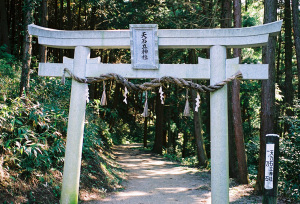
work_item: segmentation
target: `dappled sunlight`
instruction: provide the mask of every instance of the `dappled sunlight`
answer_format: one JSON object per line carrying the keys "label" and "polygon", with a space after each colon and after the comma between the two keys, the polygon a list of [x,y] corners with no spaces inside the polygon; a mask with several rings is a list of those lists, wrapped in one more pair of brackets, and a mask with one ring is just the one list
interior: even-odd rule
{"label": "dappled sunlight", "polygon": [[[101,200],[101,203],[143,203],[206,203],[207,196],[203,196],[204,193],[209,193],[207,188],[209,180],[204,180],[203,177],[196,174],[200,170],[178,166],[178,164],[170,161],[166,161],[162,158],[156,155],[142,152],[137,149],[129,149],[126,147],[122,152],[122,147],[115,150],[119,153],[116,155],[121,166],[129,172],[128,179],[125,190],[105,199]],[[207,172],[203,173],[207,175]]]}
{"label": "dappled sunlight", "polygon": [[165,168],[164,170],[164,168],[152,170],[145,170],[142,172],[146,172],[149,176],[162,175],[181,175],[186,174],[192,172],[188,170],[183,170],[182,167],[175,167],[173,168]]}
{"label": "dappled sunlight", "polygon": [[128,192],[121,192],[116,196],[121,197],[125,197],[126,199],[126,197],[141,196],[149,195],[150,194],[145,192],[139,191],[128,191],[130,192],[126,191]]}
{"label": "dappled sunlight", "polygon": [[157,188],[157,190],[162,191],[166,193],[172,193],[170,194],[175,193],[184,192],[190,190],[189,188],[175,187],[173,188]]}
{"label": "dappled sunlight", "polygon": [[[210,172],[206,170],[201,170],[194,168],[180,166],[174,162],[164,160],[163,158],[153,154],[144,152],[138,149],[129,149],[127,145],[126,148],[120,147],[116,149],[119,164],[128,172],[128,181],[127,179],[125,190],[121,192],[115,193],[111,196],[101,200],[99,203],[121,204],[131,204],[136,203],[149,204],[153,204],[168,203],[166,204],[181,203],[185,204],[188,203],[211,203],[211,197]],[[249,185],[243,185],[237,186],[233,185],[230,189],[230,202],[235,203],[245,203],[245,198],[250,197],[250,192],[254,189]],[[247,199],[255,202],[260,200],[255,198]],[[98,203],[98,201],[95,201],[91,203]]]}

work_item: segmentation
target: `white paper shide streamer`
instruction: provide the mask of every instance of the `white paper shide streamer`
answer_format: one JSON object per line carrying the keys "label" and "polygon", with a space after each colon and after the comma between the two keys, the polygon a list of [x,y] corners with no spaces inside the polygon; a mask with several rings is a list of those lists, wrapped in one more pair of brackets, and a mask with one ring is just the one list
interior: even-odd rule
{"label": "white paper shide streamer", "polygon": [[86,102],[89,103],[89,89],[88,84],[84,84],[86,85],[86,92],[85,96],[86,98]]}
{"label": "white paper shide streamer", "polygon": [[197,96],[195,100],[196,101],[195,106],[195,112],[198,112],[198,110],[200,106],[200,95],[197,91]]}
{"label": "white paper shide streamer", "polygon": [[126,105],[127,103],[127,96],[129,92],[128,91],[127,87],[125,86],[124,92],[123,97],[124,95],[124,99],[123,101]]}
{"label": "white paper shide streamer", "polygon": [[159,90],[160,96],[161,104],[164,104],[164,93],[162,89],[162,86],[160,86]]}

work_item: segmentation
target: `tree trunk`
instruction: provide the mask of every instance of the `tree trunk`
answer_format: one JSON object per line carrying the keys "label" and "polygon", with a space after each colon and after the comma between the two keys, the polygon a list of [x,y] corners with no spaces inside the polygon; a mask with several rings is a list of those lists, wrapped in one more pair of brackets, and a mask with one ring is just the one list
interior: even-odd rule
{"label": "tree trunk", "polygon": [[[233,116],[231,103],[229,101],[228,106],[228,128],[229,158],[229,176],[232,178],[237,178],[238,175],[237,162],[236,147],[234,137],[234,129]],[[222,5],[221,19],[222,19],[221,23],[221,27],[224,28],[231,28],[232,26],[232,2],[229,0],[222,0]],[[228,86],[228,98],[232,98],[231,95],[232,95],[231,82]],[[227,58],[231,58],[231,49],[227,49]]]}
{"label": "tree trunk", "polygon": [[147,147],[147,133],[148,133],[147,129],[147,125],[148,117],[145,117],[144,122],[144,134],[143,139],[144,147]]}
{"label": "tree trunk", "polygon": [[68,30],[72,30],[72,24],[73,26],[72,21],[71,6],[71,1],[69,0],[67,0],[67,16],[68,22],[67,20],[68,24],[67,22],[68,28]]}
{"label": "tree trunk", "polygon": [[156,111],[155,109],[156,115],[155,132],[155,139],[153,148],[153,152],[155,153],[162,154],[163,138],[163,121],[164,123],[163,116],[163,106],[160,101],[160,95],[158,92],[158,88],[156,91]]}
{"label": "tree trunk", "polygon": [[[262,193],[263,189],[264,179],[265,153],[265,138],[266,134],[270,134],[274,133],[274,125],[275,103],[275,55],[276,41],[276,37],[270,36],[269,38],[268,45],[263,47],[262,54],[263,64],[269,64],[269,76],[268,80],[262,80],[262,91],[261,114],[261,124],[260,141],[259,160],[258,173],[255,188],[256,193]],[[268,23],[276,21],[277,17],[276,13],[277,7],[277,1],[269,0],[265,0],[264,5],[264,23]]]}
{"label": "tree trunk", "polygon": [[281,70],[280,72],[281,60],[281,54],[282,38],[282,32],[280,32],[278,42],[277,55],[276,70],[276,78],[275,83],[279,84],[280,80]]}
{"label": "tree trunk", "polygon": [[[176,127],[173,134],[172,141],[173,151],[175,154],[176,150],[178,136],[179,130],[178,132],[179,122],[179,116],[178,112],[179,108],[179,103],[176,103],[175,108],[176,110],[173,109],[173,118],[174,122],[176,125]],[[179,87],[175,86],[175,90],[174,92],[176,95],[178,99],[178,91],[179,93],[178,88]]]}
{"label": "tree trunk", "polygon": [[[278,39],[278,41],[276,49],[276,56],[277,54],[276,61],[276,72],[275,76],[276,76],[275,80],[275,84],[277,84],[279,89],[283,90],[283,87],[279,85],[281,84],[282,73],[281,69],[283,61],[283,54],[282,50],[283,38],[282,31],[280,31]],[[282,115],[283,115],[282,109],[279,109],[279,111],[276,107],[277,110],[275,112],[275,124],[274,129],[278,131],[276,132],[281,138],[283,131],[281,130],[285,129],[282,127],[282,123],[279,121],[282,119],[278,118]],[[283,17],[283,13],[281,8],[279,11],[279,19],[282,19]],[[280,0],[278,4],[282,4],[282,0]]]}
{"label": "tree trunk", "polygon": [[20,91],[19,95],[21,96],[25,93],[27,95],[29,87],[30,73],[31,60],[32,46],[32,38],[30,34],[29,36],[28,29],[28,25],[32,23],[33,12],[33,8],[32,1],[30,0],[26,0],[24,4],[25,13],[24,26],[25,34],[23,44],[23,48],[22,66],[22,70],[20,86]]}
{"label": "tree trunk", "polygon": [[[293,50],[292,37],[291,30],[292,32],[291,19],[291,9],[290,0],[285,0],[284,14],[285,36],[285,81],[284,102],[285,102],[287,106],[291,107],[293,103],[293,87],[292,80],[293,76],[292,69],[292,62]],[[288,116],[292,116],[292,112],[290,108],[287,108],[286,113]]]}
{"label": "tree trunk", "polygon": [[0,32],[0,46],[5,45],[7,46],[6,51],[11,54],[10,45],[8,34],[7,14],[7,7],[4,0],[1,0],[0,3],[0,23],[1,27]]}
{"label": "tree trunk", "polygon": [[[199,166],[201,166],[206,167],[208,163],[208,160],[205,147],[204,141],[202,133],[202,126],[203,126],[202,122],[201,113],[201,109],[199,106],[198,111],[198,112],[195,111],[197,94],[197,91],[193,90],[192,91],[193,110],[194,116],[194,132],[196,143],[196,149],[197,157],[199,162]],[[195,50],[194,48],[190,53],[190,63],[195,64],[199,63],[198,62],[198,61]]]}
{"label": "tree trunk", "polygon": [[[23,11],[23,2],[24,1],[20,0],[18,2],[18,10],[17,15],[18,23],[17,30],[24,30],[24,26],[23,26],[25,19],[24,21],[24,17],[27,15],[23,13],[26,11]],[[17,43],[18,41],[17,49],[18,47],[17,53],[18,57],[22,58],[24,46],[24,36],[23,32],[19,32],[18,40]]]}
{"label": "tree trunk", "polygon": [[[59,25],[59,29],[64,30],[63,21],[64,23],[64,1],[62,0],[60,0],[60,16]],[[64,49],[63,51],[63,49],[59,49],[59,62],[63,62]]]}
{"label": "tree trunk", "polygon": [[182,154],[182,158],[186,158],[187,156],[187,146],[188,134],[186,128],[184,128],[183,135],[183,141]]}
{"label": "tree trunk", "polygon": [[[16,19],[15,10],[16,4],[15,0],[11,0],[10,9],[10,18],[12,19],[11,24],[12,25],[8,25],[11,27],[10,32],[11,32],[10,41],[10,45],[15,45],[16,28]],[[15,55],[15,51],[13,46],[11,49],[11,53],[14,55]]]}
{"label": "tree trunk", "polygon": [[[165,128],[163,131],[163,147],[166,148],[167,146],[167,131]],[[165,121],[164,124],[166,124]]]}
{"label": "tree trunk", "polygon": [[294,38],[295,44],[296,56],[297,62],[298,80],[298,99],[300,99],[300,30],[299,13],[299,0],[292,0],[292,8],[293,24]]}
{"label": "tree trunk", "polygon": [[[42,6],[41,4],[42,10],[42,15],[41,22],[41,26],[46,27],[48,27],[48,9],[47,0],[42,0]],[[40,51],[40,62],[45,63],[46,63],[47,59],[47,47],[42,45],[39,45]]]}
{"label": "tree trunk", "polygon": [[195,110],[195,105],[196,107],[195,100],[197,96],[197,92],[194,90],[192,90],[193,109],[194,113],[194,132],[196,143],[197,153],[197,157],[199,162],[199,166],[201,166],[206,167],[208,163],[208,160],[205,147],[204,140],[202,133],[202,121],[201,114],[201,110],[200,106],[197,113]]}
{"label": "tree trunk", "polygon": [[[116,84],[114,92],[113,100],[112,109],[117,109],[120,99],[121,91],[121,84],[117,83]],[[109,126],[110,130],[114,127],[116,120],[116,118],[115,117],[111,117],[109,121]],[[103,92],[102,88],[101,91],[97,91],[102,94],[102,90]]]}
{"label": "tree trunk", "polygon": [[222,19],[221,23],[221,27],[224,28],[231,28],[232,26],[232,4],[231,0],[222,0],[222,4],[221,19]]}
{"label": "tree trunk", "polygon": [[228,105],[228,135],[229,153],[229,177],[232,178],[238,178],[238,168],[237,157],[235,140],[234,123],[233,111],[232,106],[232,82],[228,83],[228,92],[227,96],[229,100]]}
{"label": "tree trunk", "polygon": [[[233,117],[234,133],[235,137],[236,151],[238,166],[238,170],[239,174],[238,179],[241,184],[249,184],[247,165],[246,153],[245,149],[244,138],[242,120],[241,114],[240,99],[240,81],[236,79],[232,81],[232,111]],[[241,9],[241,0],[235,0],[233,1],[234,7],[234,27],[237,28],[241,28],[242,26]],[[234,49],[234,57],[239,57],[239,63],[241,63],[241,49]]]}
{"label": "tree trunk", "polygon": [[79,1],[78,15],[77,24],[77,30],[80,30],[81,18],[81,13],[82,1],[80,0]]}

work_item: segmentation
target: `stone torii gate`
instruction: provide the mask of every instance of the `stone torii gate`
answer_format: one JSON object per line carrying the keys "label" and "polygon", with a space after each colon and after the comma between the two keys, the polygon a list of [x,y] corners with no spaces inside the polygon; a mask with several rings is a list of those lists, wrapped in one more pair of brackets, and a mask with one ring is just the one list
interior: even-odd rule
{"label": "stone torii gate", "polygon": [[[29,34],[38,37],[39,44],[49,47],[67,49],[75,49],[74,59],[64,58],[63,63],[39,63],[39,76],[61,77],[66,67],[75,75],[82,78],[95,77],[108,73],[115,73],[129,79],[140,78],[160,78],[164,76],[169,76],[187,79],[209,79],[211,85],[224,80],[238,71],[242,73],[244,79],[255,79],[259,80],[268,79],[268,64],[238,64],[238,58],[226,59],[226,48],[242,48],[263,46],[267,44],[270,35],[277,35],[281,29],[282,21],[279,21],[259,26],[243,28],[215,29],[194,29],[172,30],[157,29],[157,25],[131,25],[131,30],[116,30],[102,31],[98,30],[88,31],[67,31],[45,28],[31,24],[29,28]],[[210,94],[211,109],[210,113],[211,133],[211,188],[212,204],[229,203],[229,169],[228,134],[227,85],[221,89]],[[76,81],[72,80],[71,94],[65,158],[61,199],[61,203],[78,203],[79,184],[83,138],[86,102],[87,85]],[[158,64],[158,48],[210,48],[210,59],[198,58],[198,64]],[[132,57],[132,64],[101,64],[99,58],[90,59],[90,49],[119,49],[122,48],[131,49]],[[147,33],[147,42],[144,38],[141,42],[136,40],[137,36],[143,36]],[[150,40],[149,49],[146,44]],[[141,51],[148,56],[141,55]],[[143,51],[146,46],[147,52]],[[144,59],[147,63],[143,65]],[[144,46],[139,48],[140,44]]]}

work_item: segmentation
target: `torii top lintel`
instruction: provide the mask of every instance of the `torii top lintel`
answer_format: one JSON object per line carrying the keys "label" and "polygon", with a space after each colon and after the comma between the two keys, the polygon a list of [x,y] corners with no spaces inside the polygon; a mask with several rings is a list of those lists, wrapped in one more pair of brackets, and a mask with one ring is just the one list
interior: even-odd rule
{"label": "torii top lintel", "polygon": [[[158,29],[158,44],[159,48],[208,48],[214,45],[221,45],[230,48],[235,48],[256,47],[266,45],[269,35],[276,35],[281,31],[282,21],[283,20],[252,27],[219,29]],[[130,48],[130,30],[92,30],[72,31],[58,30],[46,28],[31,24],[28,28],[31,35],[38,37],[39,43],[49,47],[69,49],[73,49],[78,46],[85,46],[94,49],[104,49]]]}

